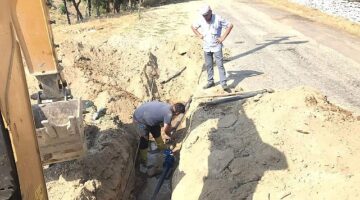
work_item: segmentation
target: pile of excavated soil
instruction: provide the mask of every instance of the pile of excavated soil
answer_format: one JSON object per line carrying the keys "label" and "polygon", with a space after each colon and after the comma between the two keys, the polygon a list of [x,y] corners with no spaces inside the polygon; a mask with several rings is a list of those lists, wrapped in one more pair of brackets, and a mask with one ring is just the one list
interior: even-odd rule
{"label": "pile of excavated soil", "polygon": [[[122,45],[128,40],[138,41],[135,39],[131,39],[120,36],[112,36],[100,46],[94,45],[89,45],[85,42],[70,41],[64,44],[62,51],[69,52],[76,47],[73,56],[64,53],[60,54],[68,59],[73,57],[75,67],[81,70],[86,78],[99,87],[90,87],[96,95],[98,92],[114,90],[127,92],[132,97],[139,100],[144,100],[152,98],[166,100],[175,99],[184,100],[188,97],[191,86],[189,83],[195,81],[201,69],[199,66],[197,70],[190,69],[200,60],[198,46],[192,47],[182,45],[183,39],[176,38],[171,40],[166,40],[160,41],[148,50],[144,50],[131,44],[129,45]],[[187,69],[177,77],[165,84],[160,83],[166,80],[170,77],[183,69],[185,66]],[[186,38],[189,40],[195,40],[191,38]]]}
{"label": "pile of excavated soil", "polygon": [[360,156],[360,119],[355,117],[349,112],[335,106],[328,102],[324,96],[310,88],[302,87],[286,91],[282,91],[255,97],[242,102],[236,102],[224,104],[214,107],[198,107],[198,101],[192,105],[192,113],[188,135],[183,144],[180,153],[180,163],[174,174],[172,184],[173,190],[172,199],[284,199],[356,199],[360,195],[360,191],[357,186],[360,182],[359,164],[356,159]]}

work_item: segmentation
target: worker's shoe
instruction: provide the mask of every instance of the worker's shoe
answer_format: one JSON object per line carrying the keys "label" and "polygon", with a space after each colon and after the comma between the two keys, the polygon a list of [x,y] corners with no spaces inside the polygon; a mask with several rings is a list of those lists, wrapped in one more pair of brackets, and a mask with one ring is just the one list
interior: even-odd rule
{"label": "worker's shoe", "polygon": [[207,83],[203,88],[203,89],[207,89],[215,86],[214,82],[210,82],[212,83]]}
{"label": "worker's shoe", "polygon": [[225,85],[222,85],[223,90],[227,92],[231,92],[230,88],[227,84],[223,84]]}
{"label": "worker's shoe", "polygon": [[159,150],[162,150],[160,151],[167,149],[167,145],[165,145],[163,140],[161,136],[160,136],[156,138],[155,137],[155,141]]}
{"label": "worker's shoe", "polygon": [[225,90],[229,89],[229,86],[227,84],[223,84],[222,86],[223,90]]}

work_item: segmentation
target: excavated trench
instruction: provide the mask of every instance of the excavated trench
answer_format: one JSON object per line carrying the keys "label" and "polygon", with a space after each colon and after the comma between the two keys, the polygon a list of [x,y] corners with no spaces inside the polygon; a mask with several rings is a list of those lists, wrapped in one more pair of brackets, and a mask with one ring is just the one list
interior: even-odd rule
{"label": "excavated trench", "polygon": [[[134,163],[138,141],[138,137],[132,121],[132,113],[141,103],[153,99],[170,103],[181,102],[186,102],[192,94],[194,85],[197,85],[201,69],[201,48],[199,42],[194,38],[174,38],[155,41],[148,41],[151,48],[145,51],[134,44],[129,44],[119,49],[117,43],[130,40],[119,36],[110,38],[105,42],[99,45],[75,40],[65,40],[61,42],[61,48],[58,53],[65,66],[64,71],[75,97],[81,96],[84,104],[84,127],[88,151],[82,159],[64,162],[44,167],[44,173],[49,196],[49,199],[149,199],[153,193],[159,174],[149,178],[139,173],[138,168]],[[170,199],[171,193],[171,179],[167,179],[162,186],[157,199]],[[149,153],[149,160],[162,165],[162,154]],[[36,83],[33,79],[29,83],[31,92],[36,90]],[[106,110],[95,121],[93,116],[100,110]],[[180,126],[179,134],[185,131],[184,127]],[[184,43],[185,39],[193,43]],[[152,147],[157,145],[148,145]]]}
{"label": "excavated trench", "polygon": [[[61,47],[57,49],[58,59],[62,61],[63,71],[75,98],[82,98],[84,105],[84,126],[87,149],[86,155],[81,159],[58,163],[48,166],[44,166],[44,173],[49,199],[55,200],[66,199],[148,199],[152,195],[156,177],[148,178],[141,175],[134,163],[138,142],[138,138],[132,119],[133,111],[143,102],[155,99],[170,103],[181,102],[186,102],[192,94],[200,76],[202,61],[201,41],[191,36],[188,26],[190,20],[188,11],[193,5],[172,4],[164,9],[150,9],[141,14],[141,20],[137,14],[106,19],[90,20],[89,22],[71,25],[53,25],[55,43]],[[169,199],[171,194],[171,187],[170,180],[166,180],[159,194],[159,199]],[[27,76],[30,94],[37,91],[37,82],[31,75]],[[150,160],[162,156],[149,153]],[[99,110],[103,111],[95,121],[94,116]],[[53,18],[63,18],[56,13],[52,13]],[[180,127],[179,134],[184,133],[184,127]],[[177,17],[168,18],[175,13]],[[161,159],[158,163],[162,164]]]}

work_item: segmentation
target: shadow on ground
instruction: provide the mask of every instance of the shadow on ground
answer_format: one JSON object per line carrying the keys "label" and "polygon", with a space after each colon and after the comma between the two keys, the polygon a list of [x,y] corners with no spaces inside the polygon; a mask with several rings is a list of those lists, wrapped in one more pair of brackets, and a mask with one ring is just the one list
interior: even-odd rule
{"label": "shadow on ground", "polygon": [[[247,78],[255,76],[262,75],[263,73],[264,72],[260,72],[252,70],[243,70],[235,71],[231,70],[233,71],[227,71],[227,83],[230,88],[236,88],[240,82]],[[221,83],[218,81],[214,83],[216,84],[214,85],[218,85]]]}
{"label": "shadow on ground", "polygon": [[[278,37],[274,37],[274,39],[265,40],[265,42],[256,45],[258,46],[254,48],[245,52],[232,56],[228,57],[224,57],[224,64],[238,59],[257,52],[269,46],[274,45],[278,45],[287,44],[285,45],[294,44],[301,44],[309,42],[307,41],[294,41],[290,38],[294,38],[296,36],[282,36]],[[252,70],[241,70],[237,71],[233,70],[231,71],[227,71],[227,81],[231,83],[229,86],[231,88],[235,88],[240,82],[246,78],[263,74],[263,72],[254,71]],[[202,69],[202,73],[204,73],[207,77],[207,74],[205,66],[203,65]],[[217,81],[214,85],[217,85],[221,82]],[[242,42],[234,42],[237,44],[242,44]],[[226,65],[225,68],[226,70]]]}
{"label": "shadow on ground", "polygon": [[228,86],[231,88],[233,88],[237,87],[238,84],[245,79],[251,77],[261,75],[264,73],[252,70],[240,70],[238,71],[227,71],[228,77],[227,75],[227,80],[232,83]]}
{"label": "shadow on ground", "polygon": [[[193,114],[190,121],[186,124],[191,124],[189,135],[180,139],[184,141],[181,152],[181,157],[188,156],[182,160],[192,161],[189,163],[181,164],[184,171],[176,170],[173,180],[173,194],[172,199],[252,199],[258,183],[262,178],[266,171],[275,170],[282,170],[288,167],[285,155],[281,152],[267,143],[263,142],[252,119],[248,118],[240,102],[232,102],[234,103],[223,104],[216,107],[199,107]],[[209,152],[208,158],[200,158],[205,152],[196,152],[202,146],[207,147]],[[196,190],[192,190],[194,183],[203,183],[201,192]],[[216,125],[212,127],[207,127],[209,119],[218,121]],[[202,164],[202,160],[207,162],[207,168]],[[203,174],[202,180],[196,180],[201,178],[201,174]]]}
{"label": "shadow on ground", "polygon": [[266,39],[264,43],[257,44],[258,46],[252,49],[247,51],[230,57],[226,59],[226,62],[232,61],[251,54],[263,49],[271,45],[291,44],[301,44],[309,42],[307,41],[293,41],[290,39],[296,37],[294,36],[281,36],[279,37],[274,37],[274,39],[267,40]]}

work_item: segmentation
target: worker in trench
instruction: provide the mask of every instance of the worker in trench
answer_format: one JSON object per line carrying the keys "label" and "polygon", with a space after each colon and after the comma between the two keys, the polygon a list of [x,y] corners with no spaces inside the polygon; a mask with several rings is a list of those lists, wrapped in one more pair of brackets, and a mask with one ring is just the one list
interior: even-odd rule
{"label": "worker in trench", "polygon": [[[214,57],[219,70],[220,83],[223,89],[228,92],[232,92],[231,91],[226,82],[226,72],[223,63],[223,54],[222,50],[223,46],[223,42],[227,37],[231,31],[233,27],[233,25],[225,19],[218,15],[213,13],[209,5],[205,5],[199,11],[202,16],[194,23],[191,27],[196,36],[203,40],[203,48],[205,61],[205,65],[207,70],[208,77],[207,84],[202,89],[207,89],[215,86],[214,80],[213,57]],[[226,31],[221,35],[223,27]]]}
{"label": "worker in trench", "polygon": [[144,174],[147,167],[147,158],[149,139],[149,132],[153,136],[159,150],[163,150],[167,148],[161,136],[161,124],[165,125],[164,126],[164,131],[166,135],[170,136],[173,129],[171,125],[171,120],[176,116],[182,113],[185,113],[185,105],[181,103],[176,103],[172,105],[162,102],[154,101],[144,103],[135,110],[133,116],[133,120],[137,125],[140,138],[139,149],[140,169]]}

